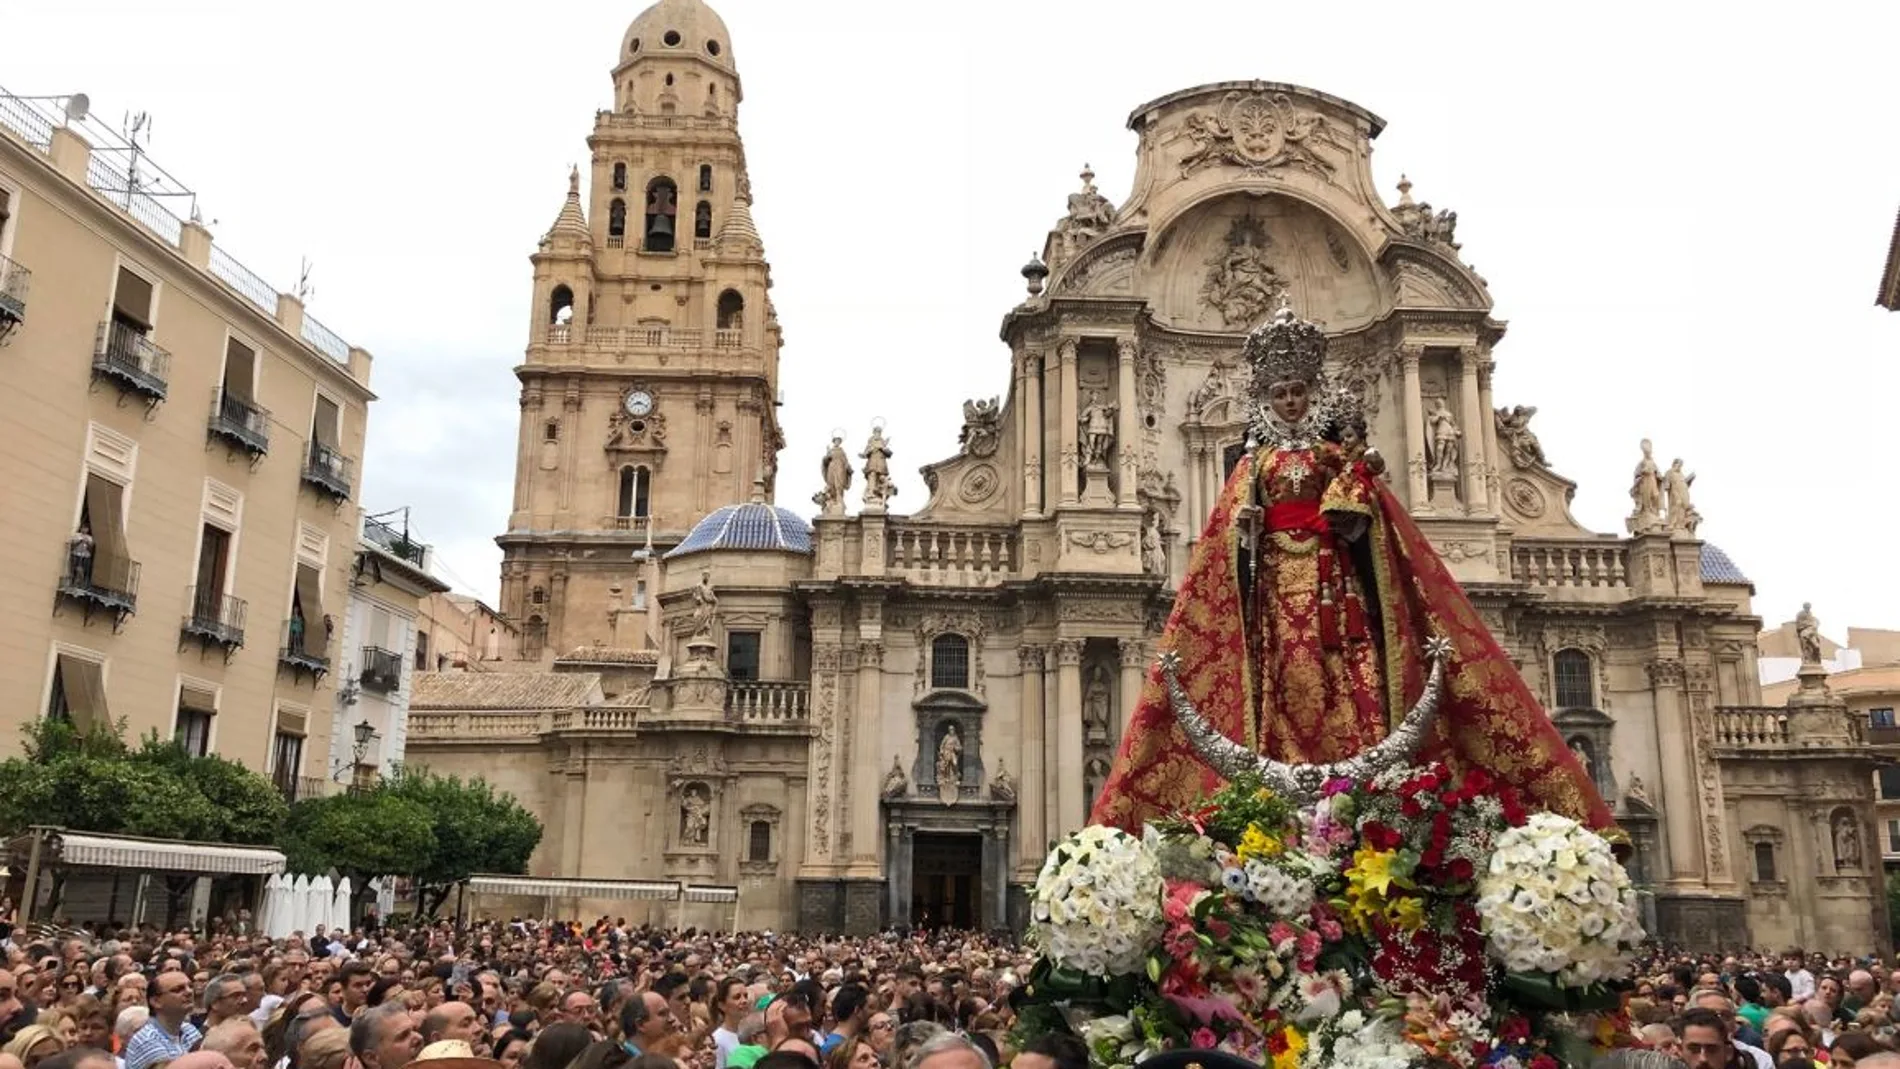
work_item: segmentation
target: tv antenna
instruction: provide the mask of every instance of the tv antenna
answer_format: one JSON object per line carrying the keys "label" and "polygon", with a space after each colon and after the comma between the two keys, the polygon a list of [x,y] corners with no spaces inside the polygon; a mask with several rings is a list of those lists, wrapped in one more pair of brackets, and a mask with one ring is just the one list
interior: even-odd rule
{"label": "tv antenna", "polygon": [[296,289],[296,296],[300,303],[306,303],[316,292],[314,286],[310,280],[315,265],[305,257],[301,257],[299,278]]}
{"label": "tv antenna", "polygon": [[148,112],[141,111],[136,113],[128,113],[122,123],[122,130],[129,149],[126,197],[126,205],[129,211],[133,196],[139,192],[141,183],[139,172],[140,154],[151,141],[153,120]]}

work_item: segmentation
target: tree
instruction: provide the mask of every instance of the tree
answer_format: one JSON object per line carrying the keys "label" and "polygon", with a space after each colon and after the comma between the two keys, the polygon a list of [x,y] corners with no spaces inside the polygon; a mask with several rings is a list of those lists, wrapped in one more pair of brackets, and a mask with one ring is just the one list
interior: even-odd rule
{"label": "tree", "polygon": [[480,777],[466,782],[454,777],[442,777],[424,770],[404,771],[384,784],[384,790],[420,804],[432,814],[435,848],[427,861],[409,872],[417,881],[420,912],[433,917],[453,886],[476,873],[522,874],[544,831],[539,821],[510,795],[498,792]]}
{"label": "tree", "polygon": [[410,872],[432,856],[436,846],[432,814],[421,804],[378,787],[369,790],[301,800],[292,807],[280,841],[291,872],[322,873],[334,870],[349,877],[359,892],[371,877]]}

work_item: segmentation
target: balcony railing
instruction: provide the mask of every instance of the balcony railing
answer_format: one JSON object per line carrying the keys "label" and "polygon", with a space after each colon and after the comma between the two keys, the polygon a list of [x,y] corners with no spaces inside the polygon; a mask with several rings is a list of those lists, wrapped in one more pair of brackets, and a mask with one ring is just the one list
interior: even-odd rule
{"label": "balcony railing", "polygon": [[316,635],[310,632],[307,621],[299,617],[294,617],[285,623],[279,661],[281,665],[295,672],[309,672],[318,679],[329,670],[329,661],[326,636],[320,629]]}
{"label": "balcony railing", "polygon": [[1534,586],[1623,590],[1627,588],[1629,577],[1628,550],[1623,545],[1532,541],[1520,540],[1512,546],[1511,567],[1513,580]]}
{"label": "balcony railing", "polygon": [[1714,710],[1715,740],[1717,745],[1745,749],[1755,749],[1787,746],[1790,741],[1790,725],[1786,707],[1774,706],[1719,706]]}
{"label": "balcony railing", "polygon": [[392,693],[400,689],[403,659],[400,654],[380,647],[366,646],[361,649],[359,681],[364,688],[383,694]]}
{"label": "balcony railing", "polygon": [[210,434],[256,457],[268,452],[270,412],[249,399],[235,394],[223,388],[213,390],[209,429]]}
{"label": "balcony railing", "polygon": [[364,518],[363,535],[366,540],[399,558],[421,567],[427,566],[427,546],[409,539],[407,533],[373,518]]}
{"label": "balcony railing", "polygon": [[611,515],[603,518],[602,525],[602,530],[643,532],[648,528],[650,516]]}
{"label": "balcony railing", "polygon": [[187,612],[180,627],[187,636],[220,645],[227,653],[243,646],[248,603],[244,599],[193,586],[186,591]]}
{"label": "balcony railing", "polygon": [[340,452],[319,442],[312,441],[303,470],[303,480],[337,501],[347,501],[352,491],[350,460]]}
{"label": "balcony railing", "polygon": [[943,525],[915,525],[905,521],[892,523],[887,531],[887,559],[892,570],[922,584],[987,586],[1001,584],[1014,573],[1016,554],[1016,538],[1012,530],[972,528]]}
{"label": "balcony railing", "polygon": [[24,321],[32,273],[29,269],[4,256],[0,256],[0,324],[17,324]]}
{"label": "balcony railing", "polygon": [[140,572],[140,563],[119,555],[99,552],[95,549],[93,553],[84,555],[69,552],[58,590],[60,595],[78,602],[89,612],[95,608],[112,612],[118,620],[135,612]]}
{"label": "balcony railing", "polygon": [[286,802],[294,802],[305,799],[323,797],[330,793],[332,785],[330,781],[317,777],[295,776],[279,776],[274,779],[275,786]]}
{"label": "balcony railing", "polygon": [[728,718],[750,723],[802,723],[809,719],[809,684],[801,682],[734,681],[728,688],[726,705]]}
{"label": "balcony railing", "polygon": [[92,366],[94,374],[111,378],[121,389],[140,395],[153,405],[167,397],[171,355],[131,325],[115,321],[105,321],[98,328]]}

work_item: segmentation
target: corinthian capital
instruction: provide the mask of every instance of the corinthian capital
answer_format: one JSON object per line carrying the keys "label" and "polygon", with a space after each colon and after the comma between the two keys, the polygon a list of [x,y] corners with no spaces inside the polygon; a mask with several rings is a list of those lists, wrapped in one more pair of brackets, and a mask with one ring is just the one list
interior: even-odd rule
{"label": "corinthian capital", "polygon": [[1146,645],[1141,639],[1123,638],[1118,641],[1118,650],[1120,663],[1123,668],[1136,667],[1145,667],[1148,660]]}
{"label": "corinthian capital", "polygon": [[1675,660],[1660,660],[1647,664],[1646,669],[1652,686],[1661,687],[1679,687],[1684,683],[1685,671],[1683,663]]}
{"label": "corinthian capital", "polygon": [[1046,651],[1044,647],[1032,645],[1018,646],[1019,664],[1023,671],[1041,672],[1045,666]]}
{"label": "corinthian capital", "polygon": [[1083,641],[1079,639],[1068,638],[1057,640],[1054,645],[1058,664],[1064,666],[1077,666],[1081,663],[1083,647]]}

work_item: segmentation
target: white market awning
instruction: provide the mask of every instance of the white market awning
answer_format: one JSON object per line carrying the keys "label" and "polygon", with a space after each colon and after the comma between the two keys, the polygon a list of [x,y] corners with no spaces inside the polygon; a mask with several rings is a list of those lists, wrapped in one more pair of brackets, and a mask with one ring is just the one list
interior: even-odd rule
{"label": "white market awning", "polygon": [[467,879],[467,890],[471,893],[539,897],[676,901],[681,895],[681,884],[671,881],[602,880],[494,875],[476,875]]}
{"label": "white market awning", "polygon": [[49,863],[69,866],[218,874],[271,875],[285,871],[286,857],[275,849],[57,831],[48,836]]}
{"label": "white market awning", "polygon": [[683,890],[685,900],[692,902],[719,903],[732,903],[738,901],[738,887],[729,885],[686,885]]}

